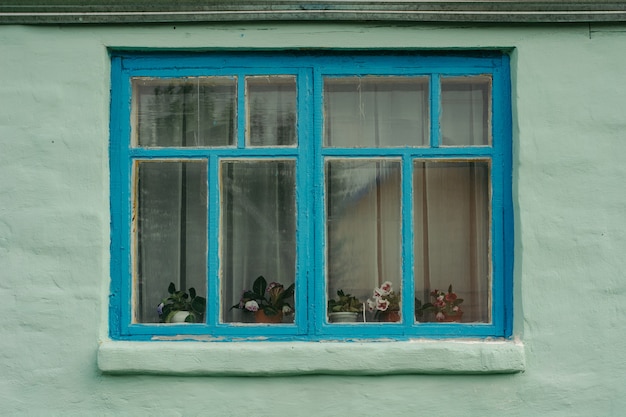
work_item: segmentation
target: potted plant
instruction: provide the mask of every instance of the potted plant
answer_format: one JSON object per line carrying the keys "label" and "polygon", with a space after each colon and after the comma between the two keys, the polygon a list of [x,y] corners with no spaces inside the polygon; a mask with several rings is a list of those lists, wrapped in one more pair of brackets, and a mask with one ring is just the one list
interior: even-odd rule
{"label": "potted plant", "polygon": [[163,299],[157,308],[158,313],[162,323],[194,323],[203,322],[206,309],[206,298],[197,295],[194,288],[189,288],[189,294],[181,290],[177,291],[173,282],[171,282],[168,287],[169,296]]}
{"label": "potted plant", "polygon": [[293,307],[286,301],[294,296],[295,283],[286,288],[281,284],[277,282],[273,282],[268,285],[267,282],[263,276],[260,276],[254,281],[252,290],[245,290],[238,304],[233,305],[230,309],[237,308],[255,314],[255,319],[257,323],[281,323],[284,315],[293,313]]}
{"label": "potted plant", "polygon": [[363,311],[363,303],[357,298],[349,294],[345,294],[343,290],[337,290],[337,298],[328,300],[328,315],[330,323],[352,322],[356,322],[360,313]]}
{"label": "potted plant", "polygon": [[378,321],[389,322],[397,322],[401,320],[400,315],[401,297],[400,293],[396,293],[394,292],[391,281],[386,281],[379,287],[374,289],[373,296],[367,300],[368,308],[369,312],[375,312],[375,317]]}
{"label": "potted plant", "polygon": [[461,320],[463,312],[459,306],[464,300],[460,298],[452,291],[452,285],[449,285],[447,293],[436,289],[430,292],[430,294],[433,299],[432,303],[427,303],[422,306],[422,311],[429,311],[435,313],[435,320],[441,322],[455,322]]}

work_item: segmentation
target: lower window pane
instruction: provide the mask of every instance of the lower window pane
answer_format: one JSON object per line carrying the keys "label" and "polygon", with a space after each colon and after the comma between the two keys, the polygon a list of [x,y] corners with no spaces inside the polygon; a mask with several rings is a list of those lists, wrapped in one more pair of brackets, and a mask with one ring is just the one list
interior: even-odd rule
{"label": "lower window pane", "polygon": [[[136,244],[135,316],[138,323],[150,323],[162,321],[172,322],[175,311],[181,308],[189,310],[194,314],[189,318],[183,316],[182,320],[204,322],[206,289],[207,229],[207,166],[205,162],[157,161],[141,161],[136,163],[136,208],[135,212]],[[168,290],[172,282],[177,293],[171,294]],[[183,290],[188,298],[177,292]],[[198,298],[191,300],[194,292]]]}
{"label": "lower window pane", "polygon": [[295,306],[293,295],[293,286],[295,281],[296,241],[295,160],[264,160],[244,161],[222,161],[220,168],[220,208],[221,212],[220,233],[222,312],[222,321],[252,323],[267,320],[274,323],[293,323]]}
{"label": "lower window pane", "polygon": [[[325,165],[327,232],[326,259],[329,321],[334,322],[342,321],[329,313],[345,311],[359,313],[354,315],[356,320],[379,321],[399,321],[401,281],[401,162],[396,160],[368,159],[328,159]],[[376,288],[379,296],[373,297]],[[357,298],[349,300],[348,295]],[[365,315],[361,310],[365,305]]]}
{"label": "lower window pane", "polygon": [[490,287],[491,281],[490,228],[490,165],[488,161],[414,161],[414,262],[416,298],[422,304],[429,307],[424,310],[417,310],[416,321],[435,321],[490,322]]}

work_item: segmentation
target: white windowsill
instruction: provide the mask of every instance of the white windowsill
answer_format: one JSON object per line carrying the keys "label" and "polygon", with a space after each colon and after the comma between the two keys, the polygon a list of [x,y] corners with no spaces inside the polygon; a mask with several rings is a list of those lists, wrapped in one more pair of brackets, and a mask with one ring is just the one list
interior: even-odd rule
{"label": "white windowsill", "polygon": [[430,340],[421,339],[408,341],[358,342],[241,342],[155,341],[151,342],[117,341],[108,340],[101,343],[98,352],[98,367],[103,373],[122,374],[140,374],[228,376],[250,375],[267,376],[314,374],[366,375],[395,374],[457,374],[516,373],[525,371],[524,345],[520,342],[507,340]]}

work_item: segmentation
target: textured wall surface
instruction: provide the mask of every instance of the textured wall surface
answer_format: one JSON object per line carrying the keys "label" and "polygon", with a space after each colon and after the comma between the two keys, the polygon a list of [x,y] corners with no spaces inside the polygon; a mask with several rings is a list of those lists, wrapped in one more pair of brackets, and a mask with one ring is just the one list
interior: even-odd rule
{"label": "textured wall surface", "polygon": [[[286,24],[246,24],[143,26],[0,26],[0,314],[0,407],[2,415],[231,416],[441,415],[468,416],[620,416],[626,407],[626,359],[624,323],[626,316],[626,204],[624,155],[626,151],[626,27],[592,25],[464,27],[364,24]],[[443,48],[504,48],[512,54],[515,238],[515,336],[525,344],[525,372],[505,375],[460,375],[205,377],[101,374],[96,363],[98,346],[107,336],[107,300],[109,280],[109,186],[108,163],[109,47],[148,48]],[[282,357],[268,358],[268,369]]]}

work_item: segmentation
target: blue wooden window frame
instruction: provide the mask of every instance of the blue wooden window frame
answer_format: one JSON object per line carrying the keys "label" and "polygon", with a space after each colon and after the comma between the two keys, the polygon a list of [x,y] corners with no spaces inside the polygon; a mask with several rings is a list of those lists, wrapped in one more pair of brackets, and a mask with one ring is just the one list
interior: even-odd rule
{"label": "blue wooden window frame", "polygon": [[[156,53],[119,51],[111,53],[111,136],[110,141],[111,199],[111,283],[109,318],[110,335],[113,339],[144,340],[201,337],[215,341],[244,340],[296,340],[407,339],[419,337],[507,337],[512,334],[513,286],[512,163],[510,72],[508,55],[495,52],[454,54],[395,51],[373,52],[248,52]],[[489,160],[491,164],[491,250],[492,254],[491,323],[413,323],[413,319],[400,323],[362,323],[353,327],[326,323],[324,264],[324,157],[384,157],[402,160],[402,294],[414,293],[413,266],[411,171],[414,159],[470,159]],[[219,235],[218,160],[238,157],[294,159],[297,165],[297,233],[296,304],[299,308],[295,324],[275,326],[239,326],[218,322],[220,307],[219,301],[218,248]],[[168,159],[204,159],[208,165],[209,212],[208,229],[209,243],[206,323],[177,325],[131,324],[132,284],[131,235],[132,167],[135,160]],[[425,147],[374,148],[323,148],[322,143],[323,126],[322,79],[326,76],[357,76],[362,75],[429,76],[430,144]],[[172,78],[211,75],[238,76],[237,144],[231,148],[141,148],[131,146],[131,78],[136,77]],[[297,76],[297,147],[246,148],[243,85],[244,75],[274,75]],[[487,74],[492,77],[492,142],[489,146],[447,147],[439,146],[440,77]],[[402,303],[402,317],[414,317],[413,304],[407,300]]]}

